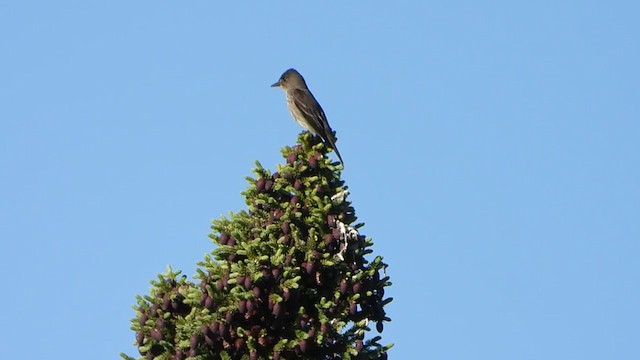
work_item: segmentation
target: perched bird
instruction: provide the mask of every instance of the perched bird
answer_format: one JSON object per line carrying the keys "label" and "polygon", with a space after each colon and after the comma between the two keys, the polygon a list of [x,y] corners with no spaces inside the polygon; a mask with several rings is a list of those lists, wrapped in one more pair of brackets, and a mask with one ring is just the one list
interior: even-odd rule
{"label": "perched bird", "polygon": [[304,128],[312,133],[321,137],[324,143],[329,145],[336,153],[341,162],[344,163],[336,146],[336,139],[333,131],[329,125],[325,114],[322,108],[308,88],[304,79],[301,74],[294,69],[288,69],[283,73],[278,81],[270,86],[275,87],[279,87],[285,92],[289,111],[295,120]]}

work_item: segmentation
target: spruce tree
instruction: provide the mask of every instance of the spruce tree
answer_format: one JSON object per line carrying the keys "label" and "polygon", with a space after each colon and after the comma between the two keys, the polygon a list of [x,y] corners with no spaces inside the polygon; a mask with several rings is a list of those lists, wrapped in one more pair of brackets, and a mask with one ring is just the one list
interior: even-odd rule
{"label": "spruce tree", "polygon": [[[383,331],[383,323],[391,320],[385,315],[384,306],[392,300],[383,293],[390,284],[382,257],[371,257],[373,241],[360,233],[361,223],[356,223],[355,211],[347,199],[348,191],[340,177],[341,166],[327,157],[328,148],[317,138],[304,131],[298,138],[298,145],[281,150],[287,162],[272,173],[256,162],[255,178],[247,178],[250,184],[244,193],[247,209],[213,221],[211,238],[217,247],[198,264],[196,282],[189,281],[180,271],[169,270],[154,281],[149,295],[139,297],[132,325],[141,359],[386,359],[390,345],[380,345],[381,336],[365,337],[373,323],[378,333]],[[130,360],[135,358],[122,354],[123,358]]]}

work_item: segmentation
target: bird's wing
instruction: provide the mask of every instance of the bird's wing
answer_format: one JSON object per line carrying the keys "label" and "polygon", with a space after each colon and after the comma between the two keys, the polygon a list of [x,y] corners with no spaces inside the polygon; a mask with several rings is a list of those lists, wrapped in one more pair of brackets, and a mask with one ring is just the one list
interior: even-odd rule
{"label": "bird's wing", "polygon": [[331,147],[336,153],[342,163],[344,163],[338,150],[336,144],[336,139],[334,134],[328,123],[326,116],[323,110],[311,93],[307,90],[295,89],[293,96],[294,105],[299,109],[318,135],[326,142],[328,142]]}
{"label": "bird's wing", "polygon": [[296,88],[293,95],[294,103],[296,106],[302,113],[310,124],[313,125],[314,130],[319,134],[323,136],[327,134],[332,137],[332,131],[328,123],[325,113],[319,104],[310,92]]}

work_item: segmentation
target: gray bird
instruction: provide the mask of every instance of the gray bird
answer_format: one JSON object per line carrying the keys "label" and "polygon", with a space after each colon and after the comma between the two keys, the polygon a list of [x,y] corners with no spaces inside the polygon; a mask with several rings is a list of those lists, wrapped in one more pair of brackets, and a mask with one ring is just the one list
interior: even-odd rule
{"label": "gray bird", "polygon": [[336,153],[341,163],[344,163],[336,146],[336,139],[333,131],[329,125],[325,114],[322,108],[308,88],[304,79],[301,74],[294,69],[288,69],[283,73],[278,81],[270,86],[275,87],[279,87],[285,92],[289,111],[295,120],[304,128],[313,134],[321,137],[325,144],[328,144]]}

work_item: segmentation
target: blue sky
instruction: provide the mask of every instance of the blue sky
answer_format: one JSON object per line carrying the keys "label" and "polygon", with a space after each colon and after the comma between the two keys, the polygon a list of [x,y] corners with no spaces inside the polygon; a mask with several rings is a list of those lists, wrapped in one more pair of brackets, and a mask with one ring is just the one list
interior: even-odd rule
{"label": "blue sky", "polygon": [[394,321],[386,326],[382,341],[395,343],[391,359],[640,359],[640,216],[640,66],[640,5],[632,1],[444,2],[278,2],[260,2],[245,7],[206,1],[85,1],[0,1],[0,241],[0,271],[4,280],[0,358],[114,359],[120,351],[135,353],[129,323],[136,294],[148,292],[148,282],[169,265],[194,275],[195,265],[212,246],[207,237],[211,219],[245,208],[241,192],[255,160],[272,169],[282,160],[278,149],[294,142],[300,129],[288,114],[281,91],[268,87],[289,67],[296,67],[305,77],[338,134],[338,145],[347,165],[343,174],[365,234],[375,240],[375,253],[385,256],[394,285],[387,293],[395,298],[387,311]]}

